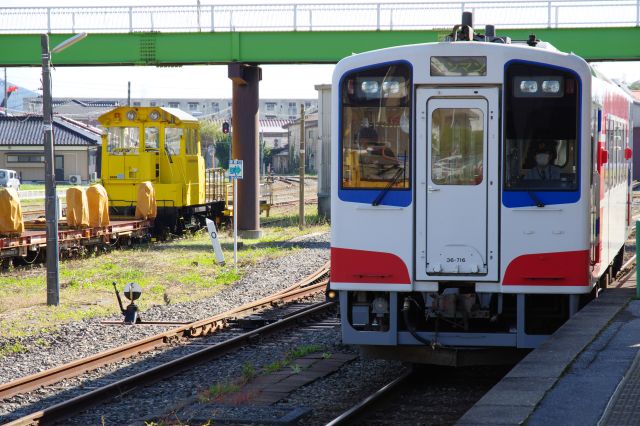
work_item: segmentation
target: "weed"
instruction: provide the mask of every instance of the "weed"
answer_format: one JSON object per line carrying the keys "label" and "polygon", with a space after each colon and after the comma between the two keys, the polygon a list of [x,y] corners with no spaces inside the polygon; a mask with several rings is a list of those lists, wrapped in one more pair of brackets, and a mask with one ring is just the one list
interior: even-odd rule
{"label": "weed", "polygon": [[311,353],[318,352],[324,349],[324,345],[313,344],[309,345],[302,345],[294,349],[287,354],[287,359],[292,360],[298,358],[303,357]]}
{"label": "weed", "polygon": [[224,395],[236,392],[240,390],[240,385],[235,383],[217,383],[211,386],[208,390],[208,395],[210,399],[218,398]]}
{"label": "weed", "polygon": [[242,375],[245,381],[247,382],[254,378],[256,376],[256,372],[255,368],[252,363],[248,362],[245,362],[242,369]]}
{"label": "weed", "polygon": [[290,366],[291,369],[294,374],[298,374],[302,371],[302,367],[301,366],[297,364],[294,364]]}
{"label": "weed", "polygon": [[27,352],[28,351],[27,347],[22,344],[18,342],[11,344],[5,344],[0,346],[0,358],[1,358],[7,355]]}
{"label": "weed", "polygon": [[328,352],[323,352],[322,354],[322,358],[324,359],[328,359],[332,358],[332,354]]}

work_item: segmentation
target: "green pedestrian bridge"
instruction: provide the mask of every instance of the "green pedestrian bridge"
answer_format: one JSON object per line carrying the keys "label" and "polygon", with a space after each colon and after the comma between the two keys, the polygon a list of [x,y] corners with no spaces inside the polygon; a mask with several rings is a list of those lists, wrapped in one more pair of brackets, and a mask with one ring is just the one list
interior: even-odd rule
{"label": "green pedestrian bridge", "polygon": [[233,5],[152,6],[0,8],[0,66],[41,66],[40,34],[49,33],[52,47],[78,32],[87,32],[89,37],[52,57],[55,66],[141,65],[170,66],[174,65],[246,63],[253,64],[333,63],[350,54],[389,46],[439,41],[460,21],[462,11],[473,11],[475,29],[482,33],[486,24],[496,25],[497,35],[506,35],[515,40],[526,40],[532,33],[563,51],[572,52],[590,61],[640,60],[640,0],[532,1],[505,1],[491,0],[455,2],[368,3]]}

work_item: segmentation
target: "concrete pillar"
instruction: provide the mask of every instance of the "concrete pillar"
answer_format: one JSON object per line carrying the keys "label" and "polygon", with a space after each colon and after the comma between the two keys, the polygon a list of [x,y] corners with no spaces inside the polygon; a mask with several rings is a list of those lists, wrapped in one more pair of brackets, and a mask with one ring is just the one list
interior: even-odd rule
{"label": "concrete pillar", "polygon": [[318,180],[318,214],[330,219],[331,213],[330,209],[331,199],[331,96],[331,85],[327,84],[317,85],[314,87],[318,92],[318,126],[320,143],[317,153],[319,157]]}
{"label": "concrete pillar", "polygon": [[259,146],[258,137],[259,123],[259,82],[261,78],[261,67],[237,63],[228,64],[228,77],[233,81],[232,104],[232,157],[243,161],[243,179],[238,181],[238,210],[237,215],[239,235],[244,238],[257,238],[261,236],[259,212]]}

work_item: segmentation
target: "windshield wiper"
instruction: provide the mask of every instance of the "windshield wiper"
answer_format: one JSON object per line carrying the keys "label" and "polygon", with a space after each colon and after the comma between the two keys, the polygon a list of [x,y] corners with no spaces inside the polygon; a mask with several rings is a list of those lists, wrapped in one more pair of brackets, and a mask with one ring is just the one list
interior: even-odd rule
{"label": "windshield wiper", "polygon": [[527,191],[528,194],[532,200],[533,200],[537,207],[541,208],[545,207],[545,204],[531,191]]}
{"label": "windshield wiper", "polygon": [[387,185],[378,195],[374,200],[371,205],[374,206],[378,206],[394,184],[398,181],[399,177],[404,174],[404,168],[398,168],[397,172],[394,175],[390,181]]}

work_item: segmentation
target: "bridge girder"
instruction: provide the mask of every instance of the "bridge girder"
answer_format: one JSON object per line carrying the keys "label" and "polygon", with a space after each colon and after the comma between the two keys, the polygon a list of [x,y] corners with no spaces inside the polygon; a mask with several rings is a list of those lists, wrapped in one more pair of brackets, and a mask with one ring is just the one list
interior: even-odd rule
{"label": "bridge girder", "polygon": [[[58,66],[156,65],[161,66],[203,64],[227,64],[231,62],[262,64],[323,63],[334,63],[351,54],[385,47],[442,40],[449,30],[417,30],[413,31],[254,32],[130,33],[106,34],[91,34],[83,41],[53,57],[53,63]],[[532,32],[541,40],[550,42],[562,51],[573,52],[589,61],[605,60],[640,60],[640,27],[621,27],[613,28],[511,29],[498,31],[498,35],[506,35],[516,40],[525,40]],[[0,66],[40,66],[40,34],[2,34],[0,38]],[[68,38],[71,34],[51,34],[51,46]]]}

